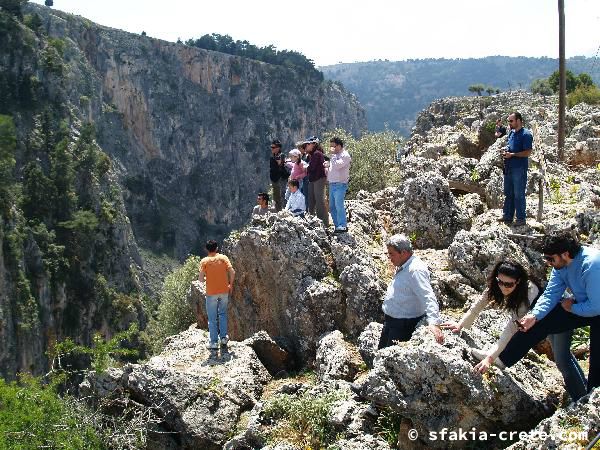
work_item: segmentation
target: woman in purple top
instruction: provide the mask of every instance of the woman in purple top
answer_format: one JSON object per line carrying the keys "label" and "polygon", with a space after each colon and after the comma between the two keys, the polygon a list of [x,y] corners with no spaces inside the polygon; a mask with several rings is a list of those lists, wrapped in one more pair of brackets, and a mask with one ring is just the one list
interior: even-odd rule
{"label": "woman in purple top", "polygon": [[309,154],[310,158],[307,170],[309,182],[308,191],[308,207],[309,213],[315,215],[323,221],[325,227],[329,227],[329,215],[326,207],[325,198],[325,194],[326,174],[324,164],[324,157],[323,150],[317,137],[312,137],[303,142],[306,146],[306,152]]}

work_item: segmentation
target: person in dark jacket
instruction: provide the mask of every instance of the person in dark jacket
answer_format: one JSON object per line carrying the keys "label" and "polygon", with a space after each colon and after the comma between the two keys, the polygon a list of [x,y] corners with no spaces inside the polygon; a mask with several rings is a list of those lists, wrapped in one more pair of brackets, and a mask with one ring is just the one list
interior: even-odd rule
{"label": "person in dark jacket", "polygon": [[285,191],[289,175],[285,166],[285,157],[281,151],[282,147],[280,140],[276,139],[271,142],[270,172],[270,178],[272,186],[273,196],[276,211],[280,211],[285,203],[284,198]]}

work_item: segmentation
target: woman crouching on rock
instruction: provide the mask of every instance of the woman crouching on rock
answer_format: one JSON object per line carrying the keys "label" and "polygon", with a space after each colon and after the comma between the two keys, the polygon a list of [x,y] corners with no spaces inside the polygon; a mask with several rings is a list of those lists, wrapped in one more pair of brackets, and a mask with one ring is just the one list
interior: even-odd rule
{"label": "woman crouching on rock", "polygon": [[[487,287],[478,301],[473,304],[458,324],[454,322],[443,323],[440,327],[449,329],[458,334],[464,328],[469,328],[483,309],[489,304],[494,307],[506,310],[511,315],[497,343],[486,351],[472,349],[473,356],[481,361],[473,368],[481,373],[485,373],[493,363],[501,368],[505,368],[498,357],[512,337],[519,330],[518,319],[522,318],[534,305],[541,292],[540,286],[528,276],[527,272],[522,265],[515,261],[509,260],[502,260],[495,265],[487,280]],[[568,393],[574,401],[586,394],[586,381],[582,370],[570,350],[572,331],[562,333],[547,336],[553,348],[555,362],[563,377]]]}

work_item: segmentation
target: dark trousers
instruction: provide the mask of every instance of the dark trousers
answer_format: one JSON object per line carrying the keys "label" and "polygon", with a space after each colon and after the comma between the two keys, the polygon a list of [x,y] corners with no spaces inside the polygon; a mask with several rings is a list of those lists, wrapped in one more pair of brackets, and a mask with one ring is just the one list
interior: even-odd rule
{"label": "dark trousers", "polygon": [[411,336],[420,320],[424,317],[424,315],[414,318],[400,318],[400,319],[385,315],[383,328],[378,347],[378,349],[384,348],[393,345],[393,341],[400,341],[402,342],[410,340]]}
{"label": "dark trousers", "polygon": [[518,361],[535,345],[543,339],[549,334],[555,334],[590,325],[590,361],[587,387],[588,393],[594,388],[600,386],[600,354],[593,354],[600,352],[600,316],[586,317],[579,316],[564,310],[559,303],[548,315],[536,323],[531,329],[526,332],[517,332],[509,342],[502,353],[499,355],[499,359],[508,367],[512,366]]}

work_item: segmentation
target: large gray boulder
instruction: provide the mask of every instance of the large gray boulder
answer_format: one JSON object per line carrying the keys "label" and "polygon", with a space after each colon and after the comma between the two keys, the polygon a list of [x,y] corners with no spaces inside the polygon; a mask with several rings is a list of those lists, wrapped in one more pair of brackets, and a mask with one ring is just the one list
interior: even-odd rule
{"label": "large gray boulder", "polygon": [[315,364],[317,371],[317,378],[320,380],[333,380],[337,379],[341,380],[352,381],[360,370],[363,363],[360,355],[357,349],[352,345],[344,340],[343,334],[336,329],[335,331],[327,333],[319,340]]}
{"label": "large gray boulder", "polygon": [[470,355],[470,348],[466,341],[456,335],[446,334],[446,342],[442,345],[435,342],[431,333],[426,327],[419,327],[410,341],[378,351],[373,367],[362,384],[361,395],[381,407],[387,407],[410,419],[414,428],[419,432],[419,444],[437,448],[465,447],[465,442],[427,441],[429,431],[447,428],[469,430],[474,427],[479,431],[495,432],[501,430],[527,430],[553,413],[562,394],[562,381],[557,373],[539,357],[532,356],[503,371],[493,368],[488,374],[483,376],[473,370],[474,359]]}
{"label": "large gray boulder", "polygon": [[[527,437],[507,448],[513,450],[560,449],[571,449],[588,448],[591,443],[600,432],[600,389],[595,389],[592,393],[576,402],[571,404],[566,408],[557,410],[555,414],[539,423],[535,428],[528,433]],[[596,443],[592,448],[598,448]]]}
{"label": "large gray boulder", "polygon": [[[511,258],[516,260],[529,270],[542,279],[544,272],[544,265],[540,255],[531,249],[527,252],[510,237],[511,230],[505,226],[494,223],[487,230],[477,231],[461,231],[457,233],[448,249],[448,263],[450,268],[457,271],[471,282],[472,286],[481,291],[485,285],[486,278],[497,261],[504,258]],[[527,258],[529,253],[532,258]]]}
{"label": "large gray boulder", "polygon": [[[152,410],[161,420],[160,425],[149,430],[149,438],[155,449],[221,449],[242,411],[251,409],[262,394],[264,386],[271,378],[251,347],[230,341],[228,352],[221,349],[221,356],[217,357],[204,347],[207,341],[206,332],[192,327],[188,330],[169,338],[163,352],[143,364],[129,364],[120,369],[112,369],[103,374],[89,373],[80,387],[82,395],[93,400],[128,397]],[[112,411],[118,415],[123,411]]]}
{"label": "large gray boulder", "polygon": [[448,182],[436,171],[423,174],[408,180],[404,183],[403,198],[400,208],[392,212],[394,220],[394,232],[402,232],[415,238],[413,242],[417,248],[445,248],[451,243],[458,230],[470,228],[469,216],[456,201],[450,190]]}

